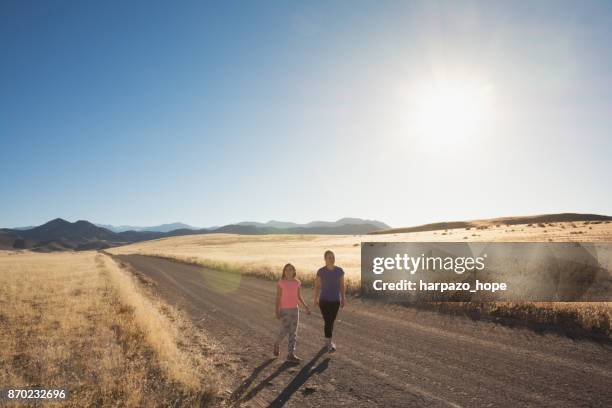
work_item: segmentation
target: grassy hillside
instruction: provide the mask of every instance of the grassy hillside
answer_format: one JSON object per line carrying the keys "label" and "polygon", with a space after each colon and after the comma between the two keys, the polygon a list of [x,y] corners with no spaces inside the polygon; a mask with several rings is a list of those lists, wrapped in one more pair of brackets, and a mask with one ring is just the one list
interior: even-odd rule
{"label": "grassy hillside", "polygon": [[612,241],[612,222],[586,221],[578,223],[533,223],[508,226],[496,225],[473,228],[472,227],[442,230],[378,235],[346,235],[340,236],[318,235],[271,235],[259,236],[224,234],[191,235],[154,240],[113,248],[108,251],[114,254],[127,254],[132,253],[168,257],[190,262],[212,265],[218,264],[248,272],[277,275],[284,264],[290,262],[296,266],[303,279],[307,280],[323,263],[323,252],[331,248],[336,254],[337,262],[347,271],[347,276],[357,284],[360,276],[360,243],[367,241],[432,242],[437,241],[486,242],[511,242],[516,241],[533,242]]}
{"label": "grassy hillside", "polygon": [[584,222],[593,223],[603,223],[612,221],[612,217],[603,215],[593,214],[567,213],[559,213],[557,214],[547,214],[531,216],[522,216],[504,217],[466,221],[459,221],[441,222],[409,227],[388,229],[372,232],[372,234],[404,233],[428,231],[434,231],[444,229],[474,228],[479,229],[483,229],[493,227],[511,226],[525,224],[543,224],[562,223],[566,224],[575,223],[579,224]]}
{"label": "grassy hillside", "polygon": [[180,406],[189,407],[214,401],[218,384],[210,357],[203,357],[202,347],[206,347],[209,355],[214,355],[214,346],[196,338],[201,335],[174,310],[147,295],[130,275],[116,265],[109,257],[91,252],[51,254],[0,252],[0,369],[0,384],[13,387],[69,387],[69,399],[59,405],[73,407],[96,406]]}

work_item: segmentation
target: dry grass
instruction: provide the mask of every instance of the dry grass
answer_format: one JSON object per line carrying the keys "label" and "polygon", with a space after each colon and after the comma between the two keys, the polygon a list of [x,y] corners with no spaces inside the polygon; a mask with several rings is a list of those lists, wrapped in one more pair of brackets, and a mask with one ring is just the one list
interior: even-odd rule
{"label": "dry grass", "polygon": [[[540,226],[534,224],[512,225],[492,225],[485,228],[471,228],[468,233],[465,228],[423,232],[376,235],[337,236],[323,235],[268,235],[250,236],[226,234],[216,234],[183,236],[143,242],[112,249],[108,251],[115,254],[140,254],[161,257],[196,264],[223,271],[249,274],[267,278],[278,278],[284,263],[291,262],[296,266],[299,278],[307,285],[312,282],[316,270],[323,265],[322,255],[327,248],[335,251],[338,262],[346,272],[349,291],[356,292],[359,287],[360,271],[361,242],[370,241],[403,242],[553,242],[612,242],[612,222],[588,222],[583,223],[552,223]],[[480,303],[452,306],[460,309],[478,308],[478,312],[487,315],[506,317],[567,326],[569,322],[587,330],[610,334],[612,325],[612,303],[519,303],[499,302],[486,304]]]}
{"label": "dry grass", "polygon": [[0,254],[0,385],[14,387],[69,388],[69,399],[59,405],[71,407],[96,406],[125,406],[129,407],[156,406],[196,406],[211,402],[215,399],[216,380],[212,373],[210,355],[215,353],[214,346],[203,345],[204,340],[177,312],[146,294],[132,278],[109,258],[92,252],[51,254],[5,253]]}
{"label": "dry grass", "polygon": [[361,236],[284,235],[261,235],[255,236],[224,234],[182,236],[151,241],[120,247],[113,248],[107,251],[115,254],[136,253],[170,258],[224,270],[238,271],[244,273],[266,276],[278,276],[284,264],[291,261],[296,267],[300,279],[307,281],[312,279],[311,275],[323,264],[323,252],[330,248],[334,250],[337,258],[349,276],[358,280],[360,273],[360,248]]}
{"label": "dry grass", "polygon": [[473,318],[497,321],[507,324],[532,327],[537,330],[552,329],[574,335],[601,338],[612,338],[612,302],[445,302],[441,303],[431,302],[417,306],[423,308],[453,314],[467,315]]}
{"label": "dry grass", "polygon": [[323,265],[323,252],[328,249],[334,250],[339,264],[343,267],[353,286],[358,287],[360,278],[361,242],[369,241],[404,242],[450,242],[454,241],[471,242],[545,242],[549,241],[564,242],[584,241],[612,242],[612,223],[605,223],[579,226],[573,232],[581,232],[580,236],[571,234],[567,226],[571,223],[558,223],[547,227],[546,232],[541,228],[526,227],[528,225],[499,226],[477,231],[464,240],[466,234],[464,228],[448,230],[398,234],[374,235],[252,235],[216,234],[182,236],[149,241],[113,248],[108,251],[114,254],[139,254],[163,257],[223,270],[270,277],[278,277],[284,264],[290,262],[296,266],[299,277],[307,283],[312,281],[314,272]]}

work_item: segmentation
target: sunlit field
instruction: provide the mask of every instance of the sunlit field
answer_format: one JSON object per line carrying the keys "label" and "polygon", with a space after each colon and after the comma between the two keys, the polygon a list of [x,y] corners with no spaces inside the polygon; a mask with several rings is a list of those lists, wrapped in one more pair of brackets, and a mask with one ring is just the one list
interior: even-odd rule
{"label": "sunlit field", "polygon": [[530,224],[507,226],[492,226],[484,228],[456,229],[411,233],[376,235],[249,235],[215,234],[183,236],[143,242],[109,249],[112,254],[140,254],[166,257],[206,265],[214,265],[225,264],[246,272],[278,275],[286,262],[294,263],[302,280],[310,280],[318,268],[324,265],[323,254],[328,248],[335,252],[338,265],[342,266],[350,279],[358,284],[360,273],[360,260],[361,242],[373,241],[422,242],[511,242],[520,241],[531,242],[612,241],[612,223],[600,223],[581,222],[575,223]]}
{"label": "sunlit field", "polygon": [[[97,406],[195,406],[215,398],[218,381],[209,358],[193,349],[205,343],[196,331],[174,310],[147,295],[138,283],[107,256],[92,252],[41,254],[0,251],[0,383],[4,388],[37,387],[68,389],[69,397],[59,405],[74,407]],[[211,355],[215,352],[214,345],[205,344]]]}
{"label": "sunlit field", "polygon": [[[256,275],[268,278],[278,278],[284,264],[290,262],[295,265],[300,279],[307,284],[312,283],[316,270],[323,265],[323,252],[329,248],[336,253],[337,264],[343,267],[347,274],[349,289],[354,292],[359,287],[361,242],[372,241],[427,242],[457,241],[462,242],[566,242],[578,241],[612,242],[612,223],[595,221],[538,224],[504,225],[485,225],[468,229],[464,228],[423,232],[379,235],[336,236],[328,235],[242,235],[218,234],[183,236],[145,242],[114,248],[108,251],[114,254],[139,254],[163,257],[222,270]],[[461,309],[477,307],[479,312],[504,317],[517,317],[539,323],[569,322],[590,330],[609,332],[612,319],[612,303],[523,303],[499,302],[494,304],[478,305],[460,305]]]}

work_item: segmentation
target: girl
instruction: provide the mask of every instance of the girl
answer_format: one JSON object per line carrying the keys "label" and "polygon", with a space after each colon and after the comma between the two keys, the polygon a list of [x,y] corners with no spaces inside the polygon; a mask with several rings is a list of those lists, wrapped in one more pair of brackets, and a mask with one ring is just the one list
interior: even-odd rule
{"label": "girl", "polygon": [[310,309],[305,303],[302,297],[301,290],[301,283],[296,277],[296,272],[295,267],[289,263],[284,266],[281,279],[277,282],[276,311],[276,318],[281,320],[281,327],[274,345],[274,355],[278,357],[280,344],[284,337],[288,335],[288,350],[287,361],[299,363],[301,359],[295,355],[296,343],[299,319],[299,313],[298,302],[306,309],[306,313],[311,314]]}
{"label": "girl", "polygon": [[333,327],[339,308],[345,306],[345,292],[344,273],[343,269],[335,265],[335,256],[332,251],[327,250],[324,255],[324,259],[326,265],[318,270],[315,282],[314,299],[314,304],[319,306],[324,320],[324,329],[325,343],[329,353],[336,352],[336,346],[332,341]]}

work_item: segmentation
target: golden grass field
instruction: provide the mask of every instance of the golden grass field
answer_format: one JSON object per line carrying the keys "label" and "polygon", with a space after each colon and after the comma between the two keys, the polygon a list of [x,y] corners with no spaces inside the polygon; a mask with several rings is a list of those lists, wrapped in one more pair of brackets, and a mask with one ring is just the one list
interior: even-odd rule
{"label": "golden grass field", "polygon": [[[195,406],[215,398],[219,380],[214,373],[212,359],[219,351],[173,309],[151,297],[132,275],[119,268],[110,257],[92,252],[40,254],[36,253],[0,251],[0,383],[4,387],[27,387],[66,388],[70,390],[69,399],[58,405],[74,407],[94,407]],[[23,406],[16,402],[5,406]]]}
{"label": "golden grass field", "polygon": [[335,252],[338,265],[342,266],[350,280],[358,283],[360,272],[361,243],[366,241],[377,242],[383,241],[410,242],[458,241],[467,242],[560,242],[583,241],[612,242],[612,223],[601,223],[597,224],[580,222],[547,224],[543,228],[536,225],[492,226],[486,229],[459,229],[397,234],[373,235],[244,235],[222,234],[189,235],[142,242],[113,248],[107,251],[114,254],[138,254],[158,256],[209,266],[222,266],[248,273],[278,276],[284,264],[291,261],[296,267],[301,280],[310,281],[317,269],[324,265],[323,254],[328,248]]}
{"label": "golden grass field", "polygon": [[[183,236],[143,242],[109,249],[112,254],[141,254],[168,258],[221,270],[250,274],[270,278],[278,278],[284,263],[291,262],[296,266],[298,277],[307,284],[313,281],[316,270],[323,265],[323,252],[329,248],[336,253],[337,263],[343,267],[346,273],[349,288],[354,290],[359,287],[361,242],[370,241],[422,242],[447,241],[476,242],[612,242],[612,222],[591,222],[585,221],[542,224],[500,225],[483,225],[479,228],[467,228],[421,232],[375,235],[340,236],[336,235],[248,235],[214,234]],[[612,320],[612,303],[569,303],[553,302],[526,303],[498,302],[494,304],[478,305],[443,305],[444,309],[460,307],[462,309],[478,307],[478,312],[503,317],[513,317],[538,323],[572,323],[584,328],[609,334]]]}

